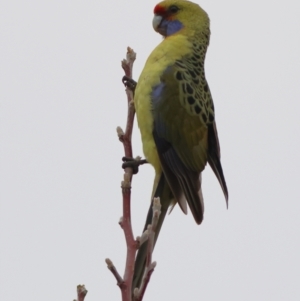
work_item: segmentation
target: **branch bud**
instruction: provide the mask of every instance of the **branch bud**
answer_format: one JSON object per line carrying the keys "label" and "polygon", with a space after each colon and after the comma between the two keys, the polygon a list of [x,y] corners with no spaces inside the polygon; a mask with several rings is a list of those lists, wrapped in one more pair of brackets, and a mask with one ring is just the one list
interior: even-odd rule
{"label": "branch bud", "polygon": [[160,211],[161,209],[160,199],[158,196],[156,199],[156,196],[153,200],[153,211],[157,210]]}
{"label": "branch bud", "polygon": [[107,265],[107,266],[109,269],[113,267],[114,266],[112,261],[108,258],[106,258],[105,261]]}
{"label": "branch bud", "polygon": [[153,262],[149,265],[149,270],[154,270],[155,266],[156,268],[157,263],[155,261]]}
{"label": "branch bud", "polygon": [[119,125],[116,129],[118,137],[119,138],[123,136],[124,136],[124,132],[122,128],[121,128]]}
{"label": "branch bud", "polygon": [[140,246],[146,241],[147,241],[149,237],[149,231],[148,230],[149,229],[145,230],[140,238],[140,241],[139,239]]}
{"label": "branch bud", "polygon": [[128,47],[127,48],[127,57],[126,55],[127,61],[134,61],[136,58],[136,54],[133,50],[132,48]]}

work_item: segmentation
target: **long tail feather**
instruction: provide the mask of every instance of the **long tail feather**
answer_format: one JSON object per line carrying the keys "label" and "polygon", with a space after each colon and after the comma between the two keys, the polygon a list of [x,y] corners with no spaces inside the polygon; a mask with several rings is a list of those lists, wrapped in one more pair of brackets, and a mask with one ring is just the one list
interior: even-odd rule
{"label": "long tail feather", "polygon": [[224,194],[226,200],[227,208],[228,206],[228,191],[222,167],[220,160],[220,149],[217,131],[216,125],[215,121],[213,124],[209,125],[208,130],[208,147],[209,145],[208,154],[208,162],[216,176],[220,184]]}

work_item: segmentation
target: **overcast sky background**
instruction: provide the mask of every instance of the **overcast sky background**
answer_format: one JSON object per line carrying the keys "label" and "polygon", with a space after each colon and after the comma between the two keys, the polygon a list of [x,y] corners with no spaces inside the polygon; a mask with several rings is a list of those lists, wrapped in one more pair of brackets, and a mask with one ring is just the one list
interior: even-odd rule
{"label": "overcast sky background", "polygon": [[[103,259],[109,256],[123,275],[125,260],[125,239],[118,223],[122,211],[120,183],[123,176],[121,165],[123,149],[117,138],[115,130],[118,125],[124,127],[126,116],[126,98],[121,81],[123,74],[120,63],[125,56],[127,46],[131,46],[137,53],[133,78],[137,79],[148,55],[162,39],[152,28],[153,9],[157,1],[20,1],[11,0],[0,3],[1,44],[0,48],[1,198],[0,221],[0,283],[2,300],[45,301],[76,299],[76,284],[85,284],[88,290],[87,301],[104,300],[121,300],[119,289]],[[290,0],[284,2],[274,1],[203,0],[199,3],[210,15],[212,35],[206,61],[206,73],[215,103],[223,166],[229,190],[229,210],[227,210],[220,186],[209,167],[203,172],[203,189],[205,201],[205,218],[202,226],[197,226],[190,213],[185,217],[178,207],[166,218],[153,258],[158,264],[143,300],[203,300],[207,301],[300,300],[300,202],[299,161],[300,57],[300,32],[299,2]],[[135,236],[140,235],[148,208],[154,173],[151,166],[143,166],[133,182],[133,223]],[[135,124],[133,146],[135,155],[143,155],[138,129]]]}

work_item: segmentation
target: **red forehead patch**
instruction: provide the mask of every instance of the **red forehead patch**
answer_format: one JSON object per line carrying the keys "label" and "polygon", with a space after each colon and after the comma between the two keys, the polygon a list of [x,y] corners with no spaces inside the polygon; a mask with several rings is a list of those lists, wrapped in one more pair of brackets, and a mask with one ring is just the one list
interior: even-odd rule
{"label": "red forehead patch", "polygon": [[157,4],[154,9],[154,14],[161,15],[165,14],[166,13],[166,9],[160,5],[158,4]]}

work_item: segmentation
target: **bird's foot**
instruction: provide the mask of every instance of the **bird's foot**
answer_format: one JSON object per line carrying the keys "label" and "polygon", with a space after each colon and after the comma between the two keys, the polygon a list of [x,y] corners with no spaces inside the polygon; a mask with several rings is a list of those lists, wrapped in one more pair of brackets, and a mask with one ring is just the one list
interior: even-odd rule
{"label": "bird's foot", "polygon": [[124,169],[128,167],[132,168],[133,172],[133,174],[137,174],[139,170],[139,166],[144,164],[148,163],[147,160],[141,160],[140,156],[134,159],[134,158],[127,157],[123,157],[122,160],[124,163],[122,164],[122,168]]}
{"label": "bird's foot", "polygon": [[137,84],[137,82],[127,76],[123,76],[122,81],[125,86],[133,92],[134,92]]}

